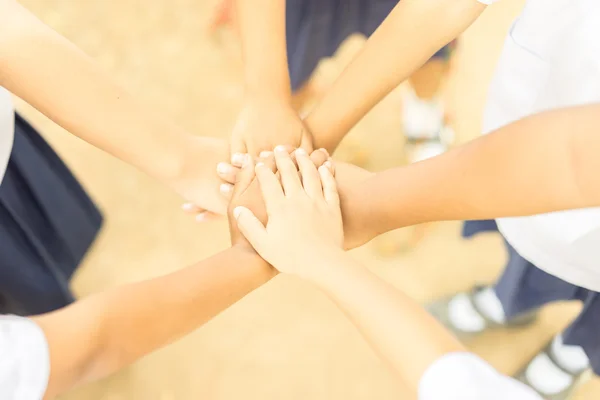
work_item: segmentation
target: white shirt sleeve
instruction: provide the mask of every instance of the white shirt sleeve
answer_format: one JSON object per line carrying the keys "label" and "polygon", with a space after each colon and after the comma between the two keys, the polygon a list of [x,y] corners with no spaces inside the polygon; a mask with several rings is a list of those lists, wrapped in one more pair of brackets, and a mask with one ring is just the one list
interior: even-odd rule
{"label": "white shirt sleeve", "polygon": [[48,346],[45,336],[41,328],[32,321],[26,318],[11,316],[0,316],[0,400],[41,400],[46,392],[50,370],[50,362]]}
{"label": "white shirt sleeve", "polygon": [[485,361],[473,354],[466,353],[452,353],[443,357],[430,366],[420,381],[418,400],[424,400],[543,400],[540,396],[532,389],[522,383],[501,374]]}

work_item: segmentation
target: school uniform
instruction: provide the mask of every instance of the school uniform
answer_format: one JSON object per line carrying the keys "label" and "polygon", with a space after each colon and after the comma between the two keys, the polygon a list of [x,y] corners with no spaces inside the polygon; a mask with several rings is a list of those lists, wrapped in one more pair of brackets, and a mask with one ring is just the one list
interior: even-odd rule
{"label": "school uniform", "polygon": [[[367,37],[371,36],[377,28],[386,18],[400,0],[286,0],[286,28],[288,63],[291,82],[294,91],[300,88],[307,82],[322,59],[332,57],[343,42],[350,36],[354,34],[361,34]],[[435,54],[434,58],[448,59],[453,45],[448,45]]]}
{"label": "school uniform", "polygon": [[[593,0],[529,0],[522,13],[510,30],[490,90],[484,118],[484,132],[488,132],[529,115],[546,110],[600,102],[600,2]],[[600,241],[600,207],[516,218],[505,218],[497,220],[499,230],[520,255],[541,269],[570,283],[595,291],[600,291],[600,271],[597,248]],[[515,193],[515,202],[519,195]]]}
{"label": "school uniform", "polygon": [[28,315],[45,313],[68,305],[74,300],[69,287],[69,280],[95,239],[102,222],[101,214],[63,162],[30,124],[14,112],[9,94],[0,87],[0,170],[3,176],[0,182],[0,314]]}
{"label": "school uniform", "polygon": [[[529,0],[520,16],[511,27],[492,82],[484,118],[484,134],[524,117],[541,111],[600,102],[600,3],[592,0]],[[584,303],[584,309],[562,336],[565,344],[579,346],[583,348],[595,373],[600,375],[600,337],[596,334],[600,321],[600,271],[598,247],[600,240],[600,207],[525,217],[498,219],[497,227],[506,239],[509,261],[503,274],[494,287],[508,319],[551,302],[566,300],[578,300]],[[493,231],[497,226],[493,221],[470,221],[464,225],[463,235],[467,237],[482,231]],[[520,201],[517,192],[513,201]]]}

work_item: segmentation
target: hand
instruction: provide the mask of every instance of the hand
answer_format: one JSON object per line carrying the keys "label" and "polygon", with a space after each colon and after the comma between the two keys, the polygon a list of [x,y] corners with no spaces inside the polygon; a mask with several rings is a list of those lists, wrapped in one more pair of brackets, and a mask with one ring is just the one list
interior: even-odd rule
{"label": "hand", "polygon": [[198,137],[190,135],[186,140],[183,152],[183,165],[178,176],[165,183],[190,203],[184,204],[184,209],[188,212],[196,214],[196,220],[201,221],[213,215],[225,215],[228,201],[219,193],[219,187],[223,182],[219,176],[229,177],[233,172],[218,175],[216,171],[218,162],[227,158],[228,149],[225,141],[204,137]]}
{"label": "hand", "polygon": [[[228,212],[230,229],[230,233],[232,245],[246,245],[252,248],[246,238],[241,233],[233,215],[233,210],[237,207],[242,206],[251,210],[254,214],[262,223],[266,224],[267,220],[267,214],[259,183],[255,175],[254,161],[249,157],[246,162],[237,175],[237,179],[230,195],[231,199],[229,203]],[[320,149],[311,153],[310,160],[314,165],[320,166],[327,162],[329,158],[328,154]],[[260,162],[272,171],[276,171],[276,164],[272,154],[268,157],[260,159]]]}
{"label": "hand", "polygon": [[[255,174],[255,163],[249,156],[238,174],[231,196],[231,200],[228,207],[228,217],[231,241],[232,246],[240,245],[253,249],[249,242],[240,231],[233,215],[234,211],[237,207],[243,207],[251,209],[257,219],[263,223],[267,223],[267,214],[265,206]],[[273,157],[264,160],[265,168],[276,169]]]}
{"label": "hand", "polygon": [[275,156],[276,164],[281,177],[280,183],[275,174],[265,164],[259,163],[256,167],[256,173],[267,210],[268,220],[266,226],[254,212],[243,206],[236,206],[233,213],[240,230],[258,253],[268,262],[280,271],[307,278],[312,275],[311,268],[317,259],[328,253],[342,250],[343,242],[343,230],[339,199],[336,184],[331,167],[324,165],[318,168],[311,161],[306,152],[300,149],[295,152],[301,178],[297,172],[293,161],[286,151],[276,149]]}
{"label": "hand", "polygon": [[[374,174],[357,166],[341,162],[335,162],[335,173],[341,204],[344,226],[345,249],[352,249],[363,245],[371,240],[379,234],[375,226],[371,223],[369,199],[362,190],[362,183],[374,175]],[[221,184],[221,193],[227,201],[231,198],[237,172],[239,169],[227,163],[219,163],[220,169],[219,175],[225,182]],[[319,158],[328,157],[324,148],[312,153],[311,158],[315,161]],[[320,166],[324,161],[315,164]]]}
{"label": "hand", "polygon": [[302,147],[308,152],[312,152],[312,138],[301,119],[291,105],[280,100],[266,96],[252,96],[246,102],[239,115],[231,136],[231,161],[234,166],[240,166],[243,161],[243,154],[249,154],[253,157],[258,157],[262,151],[271,151],[276,145],[288,145],[293,148]]}

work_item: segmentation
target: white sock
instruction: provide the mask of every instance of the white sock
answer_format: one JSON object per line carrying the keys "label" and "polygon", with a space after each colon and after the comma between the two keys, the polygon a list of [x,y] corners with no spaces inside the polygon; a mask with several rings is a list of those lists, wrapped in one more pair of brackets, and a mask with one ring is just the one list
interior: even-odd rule
{"label": "white sock", "polygon": [[563,391],[568,387],[573,384],[573,377],[561,369],[568,370],[571,374],[575,374],[589,367],[589,360],[582,348],[578,346],[565,345],[562,339],[562,335],[557,335],[554,339],[551,346],[551,351],[558,365],[555,365],[548,355],[544,354],[538,355],[527,368],[526,375],[528,381],[533,388],[546,395],[551,395],[559,393]]}
{"label": "white sock", "polygon": [[[451,300],[448,306],[449,319],[451,324],[460,330],[466,332],[473,333],[482,332],[485,328],[485,321],[477,310],[473,305],[467,295],[463,293],[456,296]],[[505,323],[505,315],[500,301],[491,287],[487,287],[475,295],[474,300],[478,308],[485,317],[497,323],[501,324]]]}
{"label": "white sock", "polygon": [[506,323],[506,316],[502,305],[493,288],[488,287],[476,294],[474,300],[478,308],[483,312],[486,317],[499,324],[503,324]]}
{"label": "white sock", "polygon": [[590,362],[582,347],[573,345],[565,345],[563,342],[562,335],[557,335],[553,341],[552,346],[552,354],[560,366],[564,369],[574,374],[588,368],[590,364]]}
{"label": "white sock", "polygon": [[438,137],[444,125],[444,109],[442,101],[437,97],[425,100],[418,97],[412,88],[404,92],[403,111],[403,118],[404,132],[407,137],[411,139],[419,139],[423,140],[430,139],[434,139]]}
{"label": "white sock", "polygon": [[543,353],[535,357],[533,361],[528,366],[525,374],[528,382],[533,388],[544,395],[551,395],[559,393],[563,391],[573,383],[573,377],[556,366],[548,356],[547,354]]}

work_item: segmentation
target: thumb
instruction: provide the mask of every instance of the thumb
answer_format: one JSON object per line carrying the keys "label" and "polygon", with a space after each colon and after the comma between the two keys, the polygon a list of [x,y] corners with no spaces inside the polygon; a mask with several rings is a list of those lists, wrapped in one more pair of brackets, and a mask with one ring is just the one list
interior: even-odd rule
{"label": "thumb", "polygon": [[312,153],[314,149],[313,146],[313,138],[311,133],[305,128],[304,129],[302,135],[300,146],[302,148],[307,151],[308,154]]}
{"label": "thumb", "polygon": [[242,138],[238,138],[232,137],[230,147],[231,160],[231,164],[236,167],[241,167],[245,159],[247,151],[246,145]]}
{"label": "thumb", "polygon": [[267,232],[264,226],[254,214],[252,211],[247,208],[242,206],[238,206],[233,211],[234,216],[241,232],[246,238],[261,257],[265,258],[264,252],[267,239]]}

